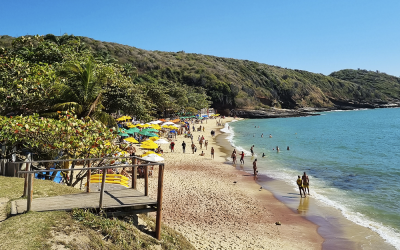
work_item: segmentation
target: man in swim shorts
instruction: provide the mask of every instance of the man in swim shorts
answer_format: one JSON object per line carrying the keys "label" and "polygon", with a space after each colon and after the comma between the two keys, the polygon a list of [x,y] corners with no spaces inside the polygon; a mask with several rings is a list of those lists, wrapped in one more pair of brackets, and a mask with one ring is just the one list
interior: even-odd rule
{"label": "man in swim shorts", "polygon": [[254,176],[257,176],[258,171],[257,170],[257,159],[255,159],[253,163],[253,166]]}
{"label": "man in swim shorts", "polygon": [[305,191],[303,187],[303,182],[301,177],[299,175],[297,180],[298,181],[296,181],[299,188],[300,195],[302,198],[302,190],[304,194],[304,197],[306,197]]}
{"label": "man in swim shorts", "polygon": [[305,171],[302,177],[302,181],[304,190],[304,195],[306,190],[308,191],[308,195],[310,195],[309,190],[309,178],[306,174],[306,173]]}
{"label": "man in swim shorts", "polygon": [[253,145],[250,150],[253,157],[254,153],[253,150],[254,146],[255,145]]}

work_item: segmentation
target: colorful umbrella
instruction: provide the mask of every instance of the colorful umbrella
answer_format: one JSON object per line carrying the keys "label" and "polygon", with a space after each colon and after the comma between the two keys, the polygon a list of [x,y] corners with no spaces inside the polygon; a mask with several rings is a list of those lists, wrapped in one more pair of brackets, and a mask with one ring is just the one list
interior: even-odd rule
{"label": "colorful umbrella", "polygon": [[125,141],[133,143],[139,143],[135,138],[131,137],[124,139]]}

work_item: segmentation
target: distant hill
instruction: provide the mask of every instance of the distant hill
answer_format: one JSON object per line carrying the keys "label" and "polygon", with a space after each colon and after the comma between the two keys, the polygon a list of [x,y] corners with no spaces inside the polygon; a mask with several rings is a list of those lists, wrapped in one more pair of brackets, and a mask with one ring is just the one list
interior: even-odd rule
{"label": "distant hill", "polygon": [[[338,105],[357,105],[357,103],[382,103],[391,102],[400,98],[399,78],[380,73],[368,71],[356,71],[346,70],[335,72],[328,76],[300,70],[288,69],[250,61],[190,53],[182,51],[174,52],[150,51],[116,43],[104,42],[85,37],[79,37],[84,44],[98,57],[121,64],[136,67],[137,71],[136,81],[145,81],[149,79],[156,79],[160,82],[165,81],[179,82],[191,86],[200,86],[206,89],[213,103],[212,107],[219,109],[267,109],[272,107],[296,109],[309,107],[318,108],[334,108]],[[0,36],[0,46],[6,47],[11,45],[12,38],[8,36]]]}
{"label": "distant hill", "polygon": [[350,81],[355,83],[369,88],[374,89],[382,93],[391,98],[399,99],[400,93],[400,78],[376,71],[374,71],[345,69],[346,70],[342,70],[335,72],[331,73],[330,76],[334,77],[341,80]]}

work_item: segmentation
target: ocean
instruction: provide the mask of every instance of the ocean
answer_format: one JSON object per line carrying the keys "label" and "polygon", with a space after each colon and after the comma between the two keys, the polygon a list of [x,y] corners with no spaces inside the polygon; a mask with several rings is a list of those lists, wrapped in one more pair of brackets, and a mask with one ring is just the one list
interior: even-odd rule
{"label": "ocean", "polygon": [[[221,131],[229,133],[228,140],[237,150],[245,152],[247,166],[244,170],[251,172],[250,164],[256,157],[258,161],[258,169],[260,177],[267,176],[283,183],[293,191],[287,193],[299,200],[296,183],[297,176],[306,172],[310,179],[310,197],[316,205],[333,208],[349,221],[370,229],[380,236],[386,243],[400,250],[400,108],[392,109],[380,109],[324,112],[317,116],[289,118],[261,119],[249,119],[228,123]],[[254,144],[255,157],[250,157],[250,148]],[[360,247],[367,250],[369,247]],[[275,149],[280,148],[279,152]]]}

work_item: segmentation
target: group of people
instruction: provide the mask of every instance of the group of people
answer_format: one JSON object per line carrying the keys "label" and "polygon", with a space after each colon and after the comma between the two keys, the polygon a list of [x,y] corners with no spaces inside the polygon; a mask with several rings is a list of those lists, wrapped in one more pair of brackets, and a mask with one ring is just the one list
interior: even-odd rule
{"label": "group of people", "polygon": [[309,178],[306,174],[306,172],[305,171],[302,177],[298,176],[298,177],[297,181],[296,181],[299,188],[300,196],[303,197],[302,192],[302,190],[305,198],[306,196],[306,189],[308,193],[308,195],[310,195],[309,190]]}

